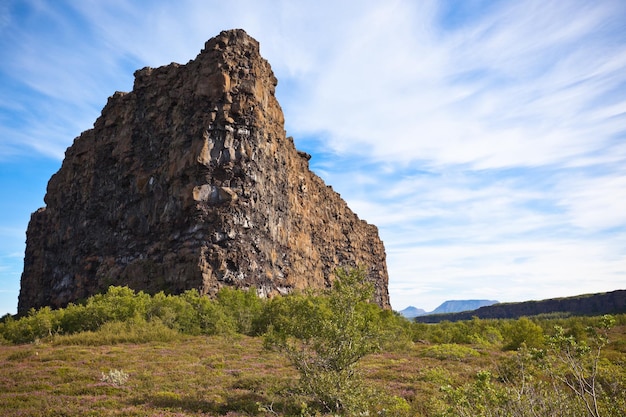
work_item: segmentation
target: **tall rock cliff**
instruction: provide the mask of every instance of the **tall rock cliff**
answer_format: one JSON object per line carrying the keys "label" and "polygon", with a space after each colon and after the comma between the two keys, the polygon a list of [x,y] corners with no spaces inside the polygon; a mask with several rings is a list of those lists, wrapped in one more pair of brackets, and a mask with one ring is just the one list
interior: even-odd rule
{"label": "tall rock cliff", "polygon": [[389,308],[385,252],[376,227],[359,219],[338,195],[308,168],[309,155],[296,150],[292,139],[285,135],[283,114],[274,94],[277,81],[268,63],[259,54],[259,43],[241,30],[225,31],[207,42],[197,58],[184,65],[174,63],[160,68],[145,68],[137,71],[131,93],[116,92],[108,101],[93,128],[82,133],[67,150],[61,169],[50,179],[45,200],[46,206],[33,213],[28,227],[24,269],[17,313],[44,306],[60,307],[107,289],[111,285],[126,285],[140,291],[178,293],[193,288],[211,296],[224,285],[242,288],[255,287],[262,297],[304,288],[322,288],[330,285],[336,266],[363,266],[376,287],[376,303]]}

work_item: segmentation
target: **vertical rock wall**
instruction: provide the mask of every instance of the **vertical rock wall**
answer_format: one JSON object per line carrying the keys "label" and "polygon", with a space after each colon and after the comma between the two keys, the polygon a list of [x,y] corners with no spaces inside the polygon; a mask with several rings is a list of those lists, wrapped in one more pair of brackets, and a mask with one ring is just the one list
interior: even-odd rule
{"label": "vertical rock wall", "polygon": [[111,285],[126,285],[139,291],[179,293],[193,287],[210,296],[224,285],[246,288],[255,286],[261,295],[269,296],[301,288],[329,286],[336,266],[364,266],[376,289],[376,302],[389,308],[385,252],[376,227],[360,220],[331,188],[307,168],[309,156],[295,149],[292,139],[285,136],[283,113],[274,95],[277,82],[268,63],[260,56],[258,42],[241,30],[232,30],[209,40],[197,58],[184,65],[175,64],[136,71],[133,92],[113,94],[92,129],[81,134],[67,151],[61,168],[49,181],[44,207],[33,214],[27,232],[27,245],[17,313],[47,305],[58,307],[105,290]]}

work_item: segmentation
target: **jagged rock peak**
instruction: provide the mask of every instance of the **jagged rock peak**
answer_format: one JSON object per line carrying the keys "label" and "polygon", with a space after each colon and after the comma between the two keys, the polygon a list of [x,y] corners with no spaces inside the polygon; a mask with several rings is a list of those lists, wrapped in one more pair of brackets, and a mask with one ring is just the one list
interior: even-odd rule
{"label": "jagged rock peak", "polygon": [[49,305],[57,308],[107,289],[111,285],[123,285],[153,293],[160,291],[178,293],[193,288],[211,296],[224,285],[246,288],[255,287],[261,296],[287,293],[295,289],[327,287],[332,282],[334,269],[341,266],[363,266],[376,289],[376,302],[389,308],[385,252],[376,227],[359,219],[335,191],[308,169],[309,154],[296,150],[292,138],[286,136],[282,111],[274,95],[277,81],[268,62],[259,55],[259,43],[241,30],[230,30],[210,39],[197,57],[183,65],[174,63],[158,68],[136,70],[133,90],[128,93],[117,92],[109,99],[93,128],[82,133],[67,150],[61,169],[49,180],[44,207],[32,214],[27,233],[27,243],[18,308],[20,315],[33,308]]}

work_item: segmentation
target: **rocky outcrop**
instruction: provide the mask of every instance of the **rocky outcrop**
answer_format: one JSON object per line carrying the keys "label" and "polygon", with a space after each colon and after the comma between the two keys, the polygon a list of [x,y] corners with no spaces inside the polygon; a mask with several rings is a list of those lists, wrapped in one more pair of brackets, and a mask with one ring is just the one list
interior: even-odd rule
{"label": "rocky outcrop", "polygon": [[308,168],[309,154],[297,151],[291,138],[286,137],[282,111],[274,95],[277,82],[268,63],[259,54],[259,43],[241,30],[231,30],[209,40],[197,58],[184,65],[174,63],[160,68],[145,68],[136,72],[132,93],[116,92],[108,101],[93,128],[82,133],[67,150],[61,169],[50,179],[45,199],[46,207],[33,213],[27,232],[27,244],[17,313],[43,306],[61,307],[107,289],[111,285],[126,285],[138,291],[178,293],[193,288],[211,296],[222,286],[255,287],[262,297],[305,288],[329,287],[338,266],[363,266],[376,288],[376,303],[389,308],[385,252],[376,227],[359,219],[339,196]]}
{"label": "rocky outcrop", "polygon": [[524,317],[555,314],[559,315],[592,316],[607,314],[626,314],[626,290],[617,290],[611,292],[579,295],[581,296],[511,303],[502,303],[481,307],[475,310],[455,313],[427,315],[416,317],[415,321],[426,323],[438,323],[442,321],[452,321],[471,320],[474,316],[483,319],[513,319]]}

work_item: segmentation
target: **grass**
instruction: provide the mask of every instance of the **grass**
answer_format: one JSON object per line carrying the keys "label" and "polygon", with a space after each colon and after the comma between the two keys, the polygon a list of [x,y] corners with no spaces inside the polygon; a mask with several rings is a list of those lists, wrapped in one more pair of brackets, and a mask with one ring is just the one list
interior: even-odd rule
{"label": "grass", "polygon": [[[298,375],[281,355],[263,349],[262,339],[242,336],[230,337],[195,337],[184,337],[172,342],[128,343],[99,346],[65,345],[58,342],[0,347],[0,415],[7,416],[171,416],[239,416],[262,415],[261,406],[283,413],[298,412],[298,405],[290,392]],[[458,360],[448,362],[425,355],[430,346],[417,345],[402,352],[390,352],[371,355],[364,360],[363,366],[367,378],[374,386],[412,402],[423,401],[423,394],[436,392],[443,379],[432,375],[451,375],[467,377],[474,369],[489,364],[490,360],[484,356],[464,358],[461,367]],[[118,369],[128,374],[128,380],[120,385],[103,382],[102,375]]]}
{"label": "grass", "polygon": [[[89,347],[42,343],[36,345],[6,346],[0,348],[0,414],[4,416],[77,416],[81,415],[116,416],[155,416],[258,415],[260,406],[272,406],[274,410],[298,411],[290,407],[287,392],[293,387],[297,374],[280,355],[263,350],[261,338],[190,337],[168,343],[122,344]],[[378,354],[367,357],[363,364],[368,379],[376,386],[411,402],[422,402],[424,394],[434,394],[445,378],[436,375],[452,375],[465,379],[477,368],[490,364],[489,358],[482,356],[465,358],[460,366],[458,360],[446,362],[426,355],[428,347],[418,345],[404,352]],[[123,370],[128,376],[128,380],[120,386],[102,381],[102,374],[113,370]]]}
{"label": "grass", "polygon": [[[68,336],[57,336],[40,342],[24,345],[0,346],[0,415],[8,417],[17,416],[206,416],[300,415],[303,399],[294,389],[298,375],[281,354],[264,350],[262,338],[242,336],[203,336],[165,335],[165,340],[150,341],[139,334],[136,339],[125,337],[100,339],[93,333],[86,332]],[[392,396],[403,398],[411,407],[411,415],[434,416],[442,410],[441,386],[460,386],[472,381],[479,370],[488,369],[495,373],[502,359],[513,356],[516,352],[505,352],[496,346],[416,343],[394,350],[370,355],[364,358],[360,365],[370,386]],[[603,356],[617,366],[626,364],[626,325],[614,327],[610,336],[612,341]],[[127,375],[127,379],[103,378],[103,375],[114,375],[115,371]]]}
{"label": "grass", "polygon": [[[277,402],[277,392],[288,387],[296,374],[280,357],[263,349],[261,338],[189,337],[167,343],[121,344],[90,347],[44,343],[33,345],[7,346],[0,347],[0,415],[7,416],[119,416],[123,415],[138,416],[252,415],[257,413],[258,404]],[[108,375],[113,370],[120,370],[129,376],[122,385],[103,381],[103,374]]]}

